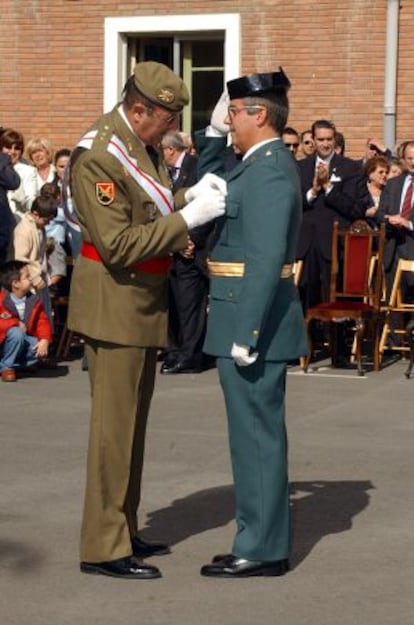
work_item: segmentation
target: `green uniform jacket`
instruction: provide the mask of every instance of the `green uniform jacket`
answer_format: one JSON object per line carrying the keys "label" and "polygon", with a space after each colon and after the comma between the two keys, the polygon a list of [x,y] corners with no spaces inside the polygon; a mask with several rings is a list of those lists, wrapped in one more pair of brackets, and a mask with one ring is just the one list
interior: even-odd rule
{"label": "green uniform jacket", "polygon": [[[282,265],[294,263],[299,229],[302,216],[302,203],[300,185],[295,163],[281,141],[275,140],[259,148],[227,174],[228,192],[226,203],[226,215],[217,222],[216,240],[210,255],[211,260],[223,262],[241,262],[246,265],[243,277],[211,277],[209,318],[204,350],[208,353],[221,357],[230,357],[232,343],[249,346],[265,360],[278,361],[290,361],[308,353],[308,346],[302,310],[297,291],[292,278],[280,279]],[[221,139],[199,138],[198,143],[203,174],[208,170],[220,173]]]}
{"label": "green uniform jacket", "polygon": [[[111,137],[115,134],[127,148],[129,158],[136,160],[141,170],[166,186],[170,186],[168,175],[163,165],[156,170],[143,145],[128,127],[118,111],[114,110],[99,119],[92,129],[98,131],[90,149],[77,148],[72,158],[71,179],[71,190],[84,241],[94,244],[103,262],[79,256],[76,260],[71,284],[68,324],[71,329],[94,339],[125,345],[148,347],[164,346],[166,342],[167,286],[168,273],[152,274],[131,268],[132,264],[157,257],[165,257],[170,253],[184,249],[187,244],[187,229],[185,221],[178,213],[162,216],[151,198],[137,183],[118,159],[106,150]],[[111,201],[99,194],[102,183],[113,183]]]}

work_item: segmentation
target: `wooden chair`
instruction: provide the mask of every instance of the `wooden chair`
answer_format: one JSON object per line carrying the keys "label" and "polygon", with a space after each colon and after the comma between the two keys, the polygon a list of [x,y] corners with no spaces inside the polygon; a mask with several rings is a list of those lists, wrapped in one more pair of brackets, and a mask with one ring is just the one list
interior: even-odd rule
{"label": "wooden chair", "polygon": [[[379,350],[381,359],[382,359],[385,349],[394,351],[405,352],[409,352],[409,364],[404,376],[410,377],[414,362],[414,322],[411,318],[406,325],[404,318],[409,313],[414,313],[414,303],[405,300],[404,296],[403,281],[407,274],[414,274],[414,261],[402,259],[399,259],[390,296],[386,312],[385,320],[382,331]],[[390,342],[391,335],[401,338],[400,343],[396,345]],[[393,327],[397,318],[401,316],[401,323],[397,327]]]}
{"label": "wooden chair", "polygon": [[[303,260],[296,260],[293,266],[293,269],[294,283],[297,288],[299,285],[302,274],[303,268]],[[304,357],[300,357],[299,362],[301,368],[304,369],[305,365],[305,359]]]}
{"label": "wooden chair", "polygon": [[[70,348],[74,338],[74,333],[67,328],[67,311],[69,304],[69,295],[57,295],[52,298],[52,307],[54,319],[55,332],[56,350],[55,354],[58,359],[66,359],[69,354]],[[72,269],[74,264],[74,260],[72,256],[67,256],[67,263],[69,282]]]}
{"label": "wooden chair", "polygon": [[[362,364],[362,343],[368,327],[372,331],[373,341],[373,366],[375,371],[380,370],[379,342],[379,328],[383,275],[382,269],[385,232],[384,224],[379,230],[372,230],[365,221],[358,220],[348,228],[340,228],[338,222],[334,223],[333,230],[331,276],[329,300],[308,309],[305,319],[310,344],[309,357],[305,359],[304,371],[307,372],[313,349],[311,334],[311,321],[316,320],[330,324],[331,332],[330,346],[333,363],[336,355],[336,335],[333,324],[351,319],[355,325],[356,348],[355,352],[358,374],[364,375]],[[377,256],[374,272],[372,257]]]}

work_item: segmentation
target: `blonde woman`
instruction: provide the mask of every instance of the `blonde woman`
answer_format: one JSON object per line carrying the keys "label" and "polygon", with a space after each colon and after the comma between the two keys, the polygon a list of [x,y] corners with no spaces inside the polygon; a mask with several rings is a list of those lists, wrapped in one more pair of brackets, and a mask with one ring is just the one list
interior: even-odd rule
{"label": "blonde woman", "polygon": [[35,168],[37,173],[37,193],[39,193],[42,186],[47,182],[49,183],[54,182],[56,175],[56,169],[53,163],[54,152],[51,144],[49,140],[42,138],[34,138],[27,143],[26,154],[29,161]]}

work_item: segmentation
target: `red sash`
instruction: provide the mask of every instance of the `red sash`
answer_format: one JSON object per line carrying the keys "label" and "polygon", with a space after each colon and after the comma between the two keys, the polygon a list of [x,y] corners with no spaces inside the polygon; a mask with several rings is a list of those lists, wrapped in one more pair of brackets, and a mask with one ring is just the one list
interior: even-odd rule
{"label": "red sash", "polygon": [[[127,268],[130,269],[136,269],[145,273],[152,274],[159,274],[168,272],[171,266],[172,260],[171,256],[164,257],[154,258],[138,263],[135,263]],[[80,252],[83,257],[99,262],[103,262],[95,246],[91,243],[87,242],[83,242]]]}

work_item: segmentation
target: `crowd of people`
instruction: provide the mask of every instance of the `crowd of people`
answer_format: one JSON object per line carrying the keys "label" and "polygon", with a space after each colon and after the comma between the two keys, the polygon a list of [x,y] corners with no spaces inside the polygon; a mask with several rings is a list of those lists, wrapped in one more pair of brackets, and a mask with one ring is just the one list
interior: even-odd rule
{"label": "crowd of people", "polygon": [[[342,227],[357,219],[365,219],[371,228],[377,228],[382,220],[387,220],[387,248],[385,270],[387,293],[391,291],[398,258],[413,258],[412,221],[402,211],[404,197],[411,187],[408,181],[414,168],[414,141],[405,141],[398,145],[393,153],[377,138],[368,138],[361,159],[351,159],[346,156],[345,137],[330,120],[315,120],[309,129],[301,132],[290,126],[284,128],[281,139],[297,164],[303,194],[303,216],[296,256],[302,263],[299,291],[304,313],[309,307],[327,299],[329,290],[332,228],[336,219]],[[25,147],[23,134],[11,128],[1,128],[0,133],[0,264],[12,258],[28,262],[33,289],[39,294],[53,331],[53,316],[51,300],[55,294],[68,293],[67,259],[77,256],[79,249],[79,228],[70,212],[64,210],[63,181],[71,150],[63,148],[55,152],[47,138],[32,138]],[[213,224],[209,223],[190,232],[190,247],[173,255],[169,281],[169,311],[168,346],[159,353],[162,374],[198,373],[211,366],[213,360],[203,352],[208,306],[209,280],[206,262],[212,239]],[[198,156],[191,137],[177,130],[169,130],[163,137],[160,148],[173,192],[196,183],[198,176]],[[228,149],[225,170],[230,170],[239,162],[240,155],[234,146]],[[16,378],[3,363],[3,379]]]}
{"label": "crowd of people", "polygon": [[[402,211],[404,197],[411,187],[408,182],[414,167],[414,141],[405,141],[396,146],[394,154],[377,138],[368,138],[361,159],[351,159],[346,156],[345,137],[330,120],[315,120],[309,129],[301,132],[290,126],[284,128],[281,139],[297,164],[303,194],[303,217],[295,259],[303,261],[299,289],[303,310],[327,299],[329,291],[332,230],[335,219],[343,226],[357,219],[365,219],[371,228],[377,228],[382,220],[387,220],[387,248],[385,270],[387,293],[391,291],[398,258],[413,258],[412,221]],[[71,150],[65,147],[55,152],[47,138],[32,138],[25,147],[23,134],[11,128],[0,128],[0,263],[13,259],[27,261],[33,288],[39,295],[53,330],[53,316],[51,300],[56,293],[68,293],[67,259],[77,256],[79,249],[79,228],[70,212],[64,210],[63,181]],[[213,224],[209,223],[189,233],[190,247],[173,255],[169,281],[169,311],[168,346],[159,353],[162,374],[198,373],[209,367],[213,361],[203,351],[208,305],[209,279],[206,262],[212,239]],[[196,183],[198,176],[198,156],[192,138],[184,132],[169,130],[163,137],[160,148],[173,192]],[[237,164],[241,156],[234,145],[228,149],[225,170],[230,170]],[[16,378],[5,371],[3,378]]]}

